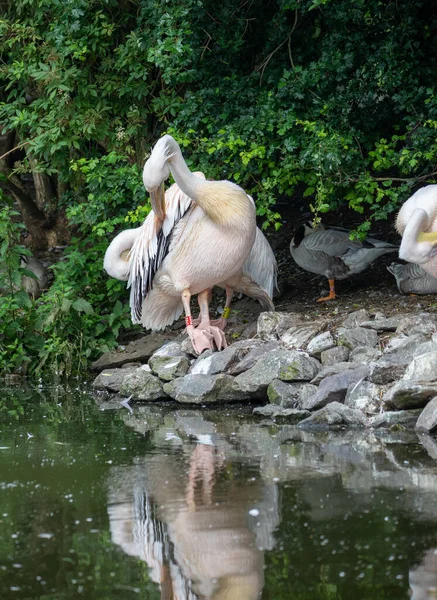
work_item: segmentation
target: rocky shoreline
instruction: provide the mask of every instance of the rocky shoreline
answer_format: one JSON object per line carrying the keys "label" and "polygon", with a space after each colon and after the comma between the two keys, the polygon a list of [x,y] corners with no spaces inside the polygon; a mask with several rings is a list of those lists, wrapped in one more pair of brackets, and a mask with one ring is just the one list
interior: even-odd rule
{"label": "rocky shoreline", "polygon": [[373,314],[364,309],[350,313],[337,322],[323,318],[305,318],[300,313],[280,312],[261,312],[251,338],[238,340],[221,353],[208,351],[196,358],[188,339],[181,337],[172,339],[163,334],[153,334],[131,343],[121,351],[102,356],[92,367],[99,372],[92,387],[100,394],[114,394],[138,402],[164,402],[173,401],[182,405],[228,405],[235,402],[253,405],[253,413],[267,419],[295,424],[301,429],[322,428],[414,428],[418,431],[431,432],[437,425],[437,315],[429,312],[400,314],[388,317],[380,312]]}

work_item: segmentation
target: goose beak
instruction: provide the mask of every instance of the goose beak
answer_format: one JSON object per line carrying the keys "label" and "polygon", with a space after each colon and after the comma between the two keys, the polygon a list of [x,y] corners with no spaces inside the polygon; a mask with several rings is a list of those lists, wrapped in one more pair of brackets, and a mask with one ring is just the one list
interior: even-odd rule
{"label": "goose beak", "polygon": [[161,183],[159,187],[151,191],[150,190],[151,205],[154,212],[159,221],[163,221],[165,218],[165,196],[164,183]]}

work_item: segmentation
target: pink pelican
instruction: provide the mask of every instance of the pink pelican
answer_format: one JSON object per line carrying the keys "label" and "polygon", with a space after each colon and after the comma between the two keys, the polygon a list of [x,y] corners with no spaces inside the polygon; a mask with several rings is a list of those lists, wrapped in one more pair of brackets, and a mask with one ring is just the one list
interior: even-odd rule
{"label": "pink pelican", "polygon": [[[105,255],[104,267],[110,276],[127,281],[132,293],[130,298],[132,321],[152,330],[160,330],[174,322],[185,309],[186,329],[197,353],[215,345],[219,350],[227,346],[223,333],[233,292],[242,292],[260,301],[265,309],[274,310],[271,298],[276,277],[276,261],[267,240],[255,224],[255,209],[253,201],[239,186],[228,181],[206,181],[202,174],[189,171],[178,145],[171,136],[167,135],[158,141],[144,167],[143,181],[151,196],[152,211],[140,228],[123,232],[114,239]],[[222,319],[212,323],[209,318],[209,302],[213,285],[225,287],[227,295],[225,309]],[[200,308],[200,322],[196,328],[191,315],[190,300],[192,294],[197,294]],[[176,182],[164,195],[163,183],[171,172]]]}
{"label": "pink pelican", "polygon": [[437,278],[437,185],[428,185],[416,191],[403,205],[398,214],[396,222],[396,229],[402,235],[402,239],[399,251],[399,257],[404,260],[418,264],[432,276]]}

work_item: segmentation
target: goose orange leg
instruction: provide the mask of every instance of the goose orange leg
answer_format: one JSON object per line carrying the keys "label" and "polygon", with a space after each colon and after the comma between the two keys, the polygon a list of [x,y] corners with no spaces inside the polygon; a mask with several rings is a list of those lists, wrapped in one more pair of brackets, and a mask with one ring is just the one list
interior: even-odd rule
{"label": "goose orange leg", "polygon": [[316,302],[323,302],[334,299],[336,298],[335,289],[335,280],[333,279],[328,279],[330,288],[330,291],[328,296],[319,298]]}

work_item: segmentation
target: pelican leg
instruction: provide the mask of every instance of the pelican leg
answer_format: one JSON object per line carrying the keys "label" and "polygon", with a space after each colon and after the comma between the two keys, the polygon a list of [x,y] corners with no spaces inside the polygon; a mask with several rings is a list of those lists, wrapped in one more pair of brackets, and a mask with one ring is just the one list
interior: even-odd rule
{"label": "pelican leg", "polygon": [[217,327],[211,324],[209,316],[209,303],[211,295],[210,292],[210,288],[198,294],[198,300],[200,311],[201,321],[196,331],[202,330],[211,334],[218,350],[220,350],[227,347],[227,343],[223,331]]}
{"label": "pelican leg", "polygon": [[212,332],[200,330],[194,327],[191,312],[190,303],[191,295],[188,289],[185,289],[182,293],[181,297],[185,312],[186,330],[189,336],[195,351],[200,355],[205,349],[214,348],[214,338]]}
{"label": "pelican leg", "polygon": [[328,296],[319,298],[316,302],[323,302],[334,299],[336,298],[335,289],[335,280],[333,279],[328,279],[330,287],[330,291]]}
{"label": "pelican leg", "polygon": [[226,300],[223,312],[221,318],[216,320],[211,320],[211,325],[218,327],[223,332],[227,324],[228,317],[229,319],[231,302],[232,302],[233,292],[232,288],[226,286]]}
{"label": "pelican leg", "polygon": [[[201,321],[201,315],[199,311],[199,315],[197,318],[193,319],[193,326],[197,328]],[[208,291],[208,305],[211,301],[212,297],[212,288],[209,288]],[[199,295],[198,297],[199,308],[200,310]],[[214,324],[216,323],[212,322],[210,323]]]}

